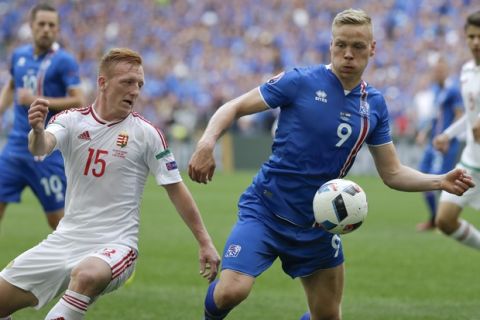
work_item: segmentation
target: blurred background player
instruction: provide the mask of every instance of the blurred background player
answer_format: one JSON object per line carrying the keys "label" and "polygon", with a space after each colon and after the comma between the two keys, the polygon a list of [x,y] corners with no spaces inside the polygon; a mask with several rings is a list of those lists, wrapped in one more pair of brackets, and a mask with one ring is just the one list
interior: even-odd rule
{"label": "blurred background player", "polygon": [[33,43],[18,48],[13,52],[10,62],[10,70],[11,78],[2,89],[0,97],[0,117],[13,102],[14,104],[14,122],[6,144],[0,156],[0,221],[4,213],[8,203],[20,202],[21,194],[25,187],[29,186],[40,202],[46,215],[50,228],[55,229],[59,221],[64,216],[64,204],[66,181],[64,171],[63,159],[58,151],[45,158],[41,157],[33,157],[29,151],[27,137],[30,127],[27,114],[30,104],[38,97],[44,97],[50,101],[48,119],[56,112],[66,109],[80,106],[84,103],[80,83],[78,65],[74,57],[61,48],[56,41],[59,30],[59,15],[55,8],[47,4],[39,4],[31,9],[29,21]]}
{"label": "blurred background player", "polygon": [[331,27],[330,64],[296,68],[279,74],[260,86],[222,105],[210,120],[192,156],[189,167],[189,178],[199,183],[207,183],[212,180],[215,169],[214,149],[217,141],[236,119],[242,116],[261,112],[270,108],[280,108],[280,114],[270,157],[261,167],[252,183],[240,197],[238,204],[238,219],[225,244],[219,280],[212,282],[207,290],[204,307],[204,320],[223,320],[232,309],[248,297],[257,278],[279,258],[284,272],[293,278],[299,278],[304,289],[312,319],[340,319],[344,282],[344,260],[340,237],[315,227],[312,202],[315,193],[322,184],[329,180],[346,176],[363,144],[367,143],[379,174],[385,184],[394,189],[408,191],[444,190],[461,194],[471,186],[470,178],[463,176],[463,171],[458,169],[441,176],[422,173],[401,164],[391,139],[387,106],[381,93],[363,80],[363,73],[376,49],[371,19],[364,11],[349,9],[336,14]]}
{"label": "blurred background player", "polygon": [[28,116],[32,129],[29,134],[29,148],[32,153],[38,155],[48,154],[54,150],[61,150],[65,160],[68,180],[65,217],[61,220],[57,229],[38,245],[20,255],[0,273],[0,317],[6,317],[18,310],[27,307],[40,308],[60,294],[64,295],[45,317],[49,320],[67,319],[72,320],[83,320],[91,301],[122,286],[134,270],[138,253],[139,214],[141,199],[148,176],[152,173],[158,185],[163,187],[172,203],[198,243],[198,258],[201,275],[210,281],[215,278],[220,258],[205,227],[196,203],[182,180],[173,155],[162,132],[133,110],[145,82],[141,56],[136,52],[126,48],[115,48],[106,53],[100,63],[98,75],[98,95],[93,104],[88,107],[60,113],[53,117],[46,129],[44,125],[49,105],[48,99],[36,99],[30,107]]}
{"label": "blurred background player", "polygon": [[[435,149],[432,144],[433,138],[455,121],[461,117],[463,113],[463,107],[461,94],[456,82],[449,78],[449,66],[448,61],[443,57],[437,55],[434,59],[432,70],[432,83],[430,89],[434,98],[430,118],[422,124],[416,138],[416,142],[421,145],[427,144],[418,169],[422,172],[432,174],[443,174],[453,169],[455,165],[460,147],[460,142],[456,139],[452,139],[450,146],[445,152],[441,152]],[[429,219],[417,225],[417,231],[423,231],[435,229],[435,216],[437,208],[437,203],[438,191],[429,191],[423,193],[426,204],[429,211]],[[423,107],[430,109],[427,104]]]}
{"label": "blurred background player", "polygon": [[[443,152],[447,149],[453,138],[466,133],[466,144],[457,167],[465,169],[473,178],[477,185],[480,181],[480,57],[480,10],[468,15],[464,28],[467,43],[473,58],[464,65],[461,71],[461,90],[466,112],[464,116],[449,127],[441,134],[435,138],[434,145]],[[442,192],[436,219],[437,226],[442,232],[463,244],[480,250],[480,231],[468,222],[460,218],[461,212],[465,206],[470,206],[480,211],[480,188],[476,187],[468,191],[461,197]]]}

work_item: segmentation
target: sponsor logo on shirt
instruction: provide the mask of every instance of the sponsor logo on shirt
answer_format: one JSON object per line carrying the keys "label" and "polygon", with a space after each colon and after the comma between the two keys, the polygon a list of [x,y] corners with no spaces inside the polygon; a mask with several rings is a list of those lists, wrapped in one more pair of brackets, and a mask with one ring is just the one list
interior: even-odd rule
{"label": "sponsor logo on shirt", "polygon": [[177,165],[175,161],[171,161],[171,162],[166,163],[166,166],[167,170],[171,171],[172,170],[177,169]]}
{"label": "sponsor logo on shirt", "polygon": [[232,244],[231,244],[226,251],[225,256],[225,258],[233,258],[238,256],[242,248],[240,245]]}
{"label": "sponsor logo on shirt", "polygon": [[127,146],[128,140],[128,133],[124,132],[121,132],[118,136],[116,141],[116,145],[119,147],[123,148]]}
{"label": "sponsor logo on shirt", "polygon": [[327,94],[326,92],[322,90],[319,90],[315,92],[316,96],[315,95],[315,100],[318,101],[325,103],[329,102],[328,101],[327,98]]}
{"label": "sponsor logo on shirt", "polygon": [[88,131],[85,131],[83,132],[77,136],[78,139],[85,140],[91,140],[91,138]]}

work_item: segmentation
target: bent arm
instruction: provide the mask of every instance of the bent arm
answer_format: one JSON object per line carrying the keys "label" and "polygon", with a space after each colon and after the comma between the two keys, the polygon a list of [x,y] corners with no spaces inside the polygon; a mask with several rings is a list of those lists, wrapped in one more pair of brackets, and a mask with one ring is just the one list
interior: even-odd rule
{"label": "bent arm", "polygon": [[470,176],[466,175],[465,171],[460,169],[455,169],[445,174],[440,175],[426,174],[420,172],[414,169],[400,163],[393,143],[389,143],[381,146],[368,146],[373,157],[378,172],[384,183],[391,188],[402,191],[418,191],[441,190],[460,195],[470,188],[475,186]]}
{"label": "bent arm", "polygon": [[260,93],[259,88],[255,88],[239,97],[228,102],[221,106],[215,113],[210,120],[205,131],[197,144],[197,146],[189,162],[188,173],[192,180],[201,183],[206,183],[212,179],[216,166],[213,153],[216,142],[220,137],[232,124],[234,120],[242,116],[257,113],[269,109]]}
{"label": "bent arm", "polygon": [[255,88],[235,99],[231,100],[220,107],[214,114],[210,120],[205,131],[198,144],[209,144],[213,149],[213,146],[223,133],[226,130],[231,126],[234,120],[242,116],[256,113],[267,110],[268,108],[261,95],[258,88]]}

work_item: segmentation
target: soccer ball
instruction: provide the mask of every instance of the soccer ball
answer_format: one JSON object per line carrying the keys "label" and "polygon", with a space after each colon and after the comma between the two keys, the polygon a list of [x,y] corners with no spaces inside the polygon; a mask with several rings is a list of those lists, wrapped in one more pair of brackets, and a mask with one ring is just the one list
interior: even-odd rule
{"label": "soccer ball", "polygon": [[313,210],[316,222],[328,232],[336,234],[345,234],[353,231],[360,227],[367,215],[368,207],[366,195],[362,188],[354,182],[346,179],[334,179],[323,184],[316,193],[313,200]]}

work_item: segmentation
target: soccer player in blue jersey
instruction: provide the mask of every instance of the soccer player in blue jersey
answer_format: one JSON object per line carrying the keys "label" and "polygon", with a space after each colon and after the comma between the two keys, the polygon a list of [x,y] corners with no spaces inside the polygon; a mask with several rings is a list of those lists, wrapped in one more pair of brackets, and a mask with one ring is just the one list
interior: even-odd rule
{"label": "soccer player in blue jersey", "polygon": [[[433,82],[431,90],[433,91],[434,99],[434,114],[431,115],[431,120],[422,127],[417,136],[417,141],[422,144],[427,143],[424,153],[419,166],[419,170],[425,173],[438,174],[443,174],[453,169],[456,163],[460,147],[459,141],[455,138],[451,142],[448,150],[443,153],[435,149],[432,142],[434,137],[438,135],[456,120],[460,118],[463,114],[464,109],[460,89],[453,79],[449,79],[449,68],[447,60],[443,57],[439,57],[433,68]],[[424,193],[424,198],[429,211],[429,219],[417,225],[417,231],[433,230],[435,227],[435,219],[437,208],[437,192],[433,191],[428,191]]]}
{"label": "soccer player in blue jersey", "polygon": [[55,42],[59,31],[59,15],[55,8],[47,4],[39,4],[32,8],[29,21],[32,33],[33,43],[17,48],[12,55],[10,65],[11,78],[2,89],[0,96],[0,117],[10,105],[14,102],[14,119],[13,128],[9,134],[7,142],[0,156],[0,220],[4,214],[8,203],[20,202],[20,196],[25,187],[29,186],[40,202],[46,215],[50,228],[55,229],[59,221],[64,216],[64,199],[66,183],[63,160],[59,151],[45,158],[41,157],[34,158],[28,150],[28,140],[27,135],[31,128],[28,122],[28,107],[37,97],[43,97],[50,102],[50,112],[48,119],[55,113],[62,110],[83,105],[84,98],[80,85],[79,69],[75,58],[64,50]]}
{"label": "soccer player in blue jersey", "polygon": [[332,23],[331,64],[298,68],[282,73],[260,86],[221,106],[212,117],[189,163],[189,176],[194,182],[205,183],[211,181],[215,168],[213,152],[217,140],[236,118],[274,108],[280,108],[280,114],[270,157],[261,167],[252,183],[240,197],[238,219],[226,243],[223,254],[222,270],[218,280],[211,283],[206,294],[204,319],[224,319],[230,310],[247,298],[257,277],[272,265],[276,258],[280,258],[283,270],[291,277],[300,279],[306,293],[310,314],[304,315],[303,319],[340,319],[344,277],[343,255],[340,237],[315,227],[312,209],[312,200],[317,189],[329,179],[345,177],[364,142],[368,145],[378,171],[385,184],[392,188],[405,191],[443,190],[461,195],[474,184],[464,170],[457,169],[442,175],[425,174],[400,164],[390,133],[387,107],[382,94],[362,79],[363,72],[375,51],[371,19],[363,10],[348,9],[338,14]]}

